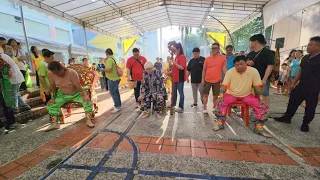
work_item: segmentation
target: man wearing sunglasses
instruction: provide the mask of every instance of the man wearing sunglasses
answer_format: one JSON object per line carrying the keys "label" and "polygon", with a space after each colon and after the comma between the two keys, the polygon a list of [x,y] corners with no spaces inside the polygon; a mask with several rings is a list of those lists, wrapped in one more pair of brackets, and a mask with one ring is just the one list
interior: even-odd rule
{"label": "man wearing sunglasses", "polygon": [[204,65],[202,73],[202,79],[201,83],[204,87],[203,94],[203,100],[204,106],[203,113],[208,113],[207,108],[208,98],[211,87],[212,88],[213,94],[213,107],[215,106],[220,90],[220,82],[222,77],[222,73],[223,71],[225,75],[227,71],[227,69],[226,56],[222,55],[221,56],[219,52],[220,50],[220,44],[218,43],[213,43],[212,46],[212,50],[209,57],[207,57],[204,63]]}

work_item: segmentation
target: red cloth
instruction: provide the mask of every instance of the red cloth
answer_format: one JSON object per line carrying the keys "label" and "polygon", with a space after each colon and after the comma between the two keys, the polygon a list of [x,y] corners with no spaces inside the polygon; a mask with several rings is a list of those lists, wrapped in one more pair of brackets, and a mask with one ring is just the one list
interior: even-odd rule
{"label": "red cloth", "polygon": [[[182,80],[186,81],[187,79],[187,63],[186,58],[184,54],[181,54],[177,56],[176,55],[175,62],[184,68],[184,79]],[[180,79],[180,69],[178,69],[174,64],[172,69],[173,73],[173,82],[181,82]]]}
{"label": "red cloth", "polygon": [[[135,59],[133,55],[132,57],[128,58],[126,65],[126,67],[130,69],[132,74],[132,80],[138,81],[142,81],[143,77],[143,73],[144,71],[143,67],[141,67],[145,65],[144,64],[148,61],[147,60],[145,57],[141,56],[136,60]],[[138,59],[141,63],[137,62]],[[141,65],[142,63],[142,66]]]}

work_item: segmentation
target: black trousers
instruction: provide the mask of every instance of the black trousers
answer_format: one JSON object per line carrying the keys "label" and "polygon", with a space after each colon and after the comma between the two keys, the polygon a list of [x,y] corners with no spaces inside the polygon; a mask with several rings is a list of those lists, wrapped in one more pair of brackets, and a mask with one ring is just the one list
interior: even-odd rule
{"label": "black trousers", "polygon": [[2,124],[0,121],[0,127],[4,126],[7,129],[9,129],[10,126],[16,122],[15,119],[14,113],[12,108],[7,107],[3,98],[3,96],[1,92],[0,95],[0,105],[3,109],[4,117],[5,115],[6,121]]}
{"label": "black trousers", "polygon": [[292,118],[303,101],[306,101],[305,114],[303,119],[303,123],[308,124],[314,119],[316,109],[318,102],[319,91],[312,92],[309,90],[313,88],[300,85],[299,85],[291,91],[289,102],[285,115],[291,118]]}
{"label": "black trousers", "polygon": [[39,88],[40,86],[39,77],[37,71],[36,72],[36,84]]}
{"label": "black trousers", "polygon": [[[21,83],[20,90],[26,90],[27,89],[25,80],[24,82]],[[26,71],[22,70],[19,71],[23,74],[24,79],[25,79],[26,73]]]}
{"label": "black trousers", "polygon": [[105,85],[107,92],[109,90],[108,83],[109,79],[105,77],[106,87]]}
{"label": "black trousers", "polygon": [[134,94],[136,102],[139,102],[138,97],[139,99],[140,93],[141,81],[137,81],[137,84],[135,88],[134,89]]}

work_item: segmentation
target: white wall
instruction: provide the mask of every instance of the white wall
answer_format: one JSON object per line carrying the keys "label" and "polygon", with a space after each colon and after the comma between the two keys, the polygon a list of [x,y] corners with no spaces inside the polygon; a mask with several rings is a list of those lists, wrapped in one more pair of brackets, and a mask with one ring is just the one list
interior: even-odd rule
{"label": "white wall", "polygon": [[[310,38],[316,36],[320,36],[320,2],[314,5],[296,13],[286,18],[285,18],[274,24],[273,31],[272,39],[275,40],[278,38],[285,38],[284,48],[280,49],[280,55],[282,60],[288,57],[289,54],[292,49],[305,49],[305,47],[308,43]],[[275,50],[275,42],[273,42],[271,46],[272,49]]]}

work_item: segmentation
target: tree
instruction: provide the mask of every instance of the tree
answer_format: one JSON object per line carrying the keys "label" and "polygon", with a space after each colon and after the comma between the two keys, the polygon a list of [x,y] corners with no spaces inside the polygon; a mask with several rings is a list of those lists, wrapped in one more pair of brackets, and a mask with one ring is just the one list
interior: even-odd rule
{"label": "tree", "polygon": [[232,37],[235,42],[235,49],[238,51],[244,50],[245,51],[248,49],[249,45],[249,40],[251,36],[255,34],[260,33],[261,29],[261,25],[262,21],[261,17],[257,17],[257,18],[250,22],[231,34]]}

